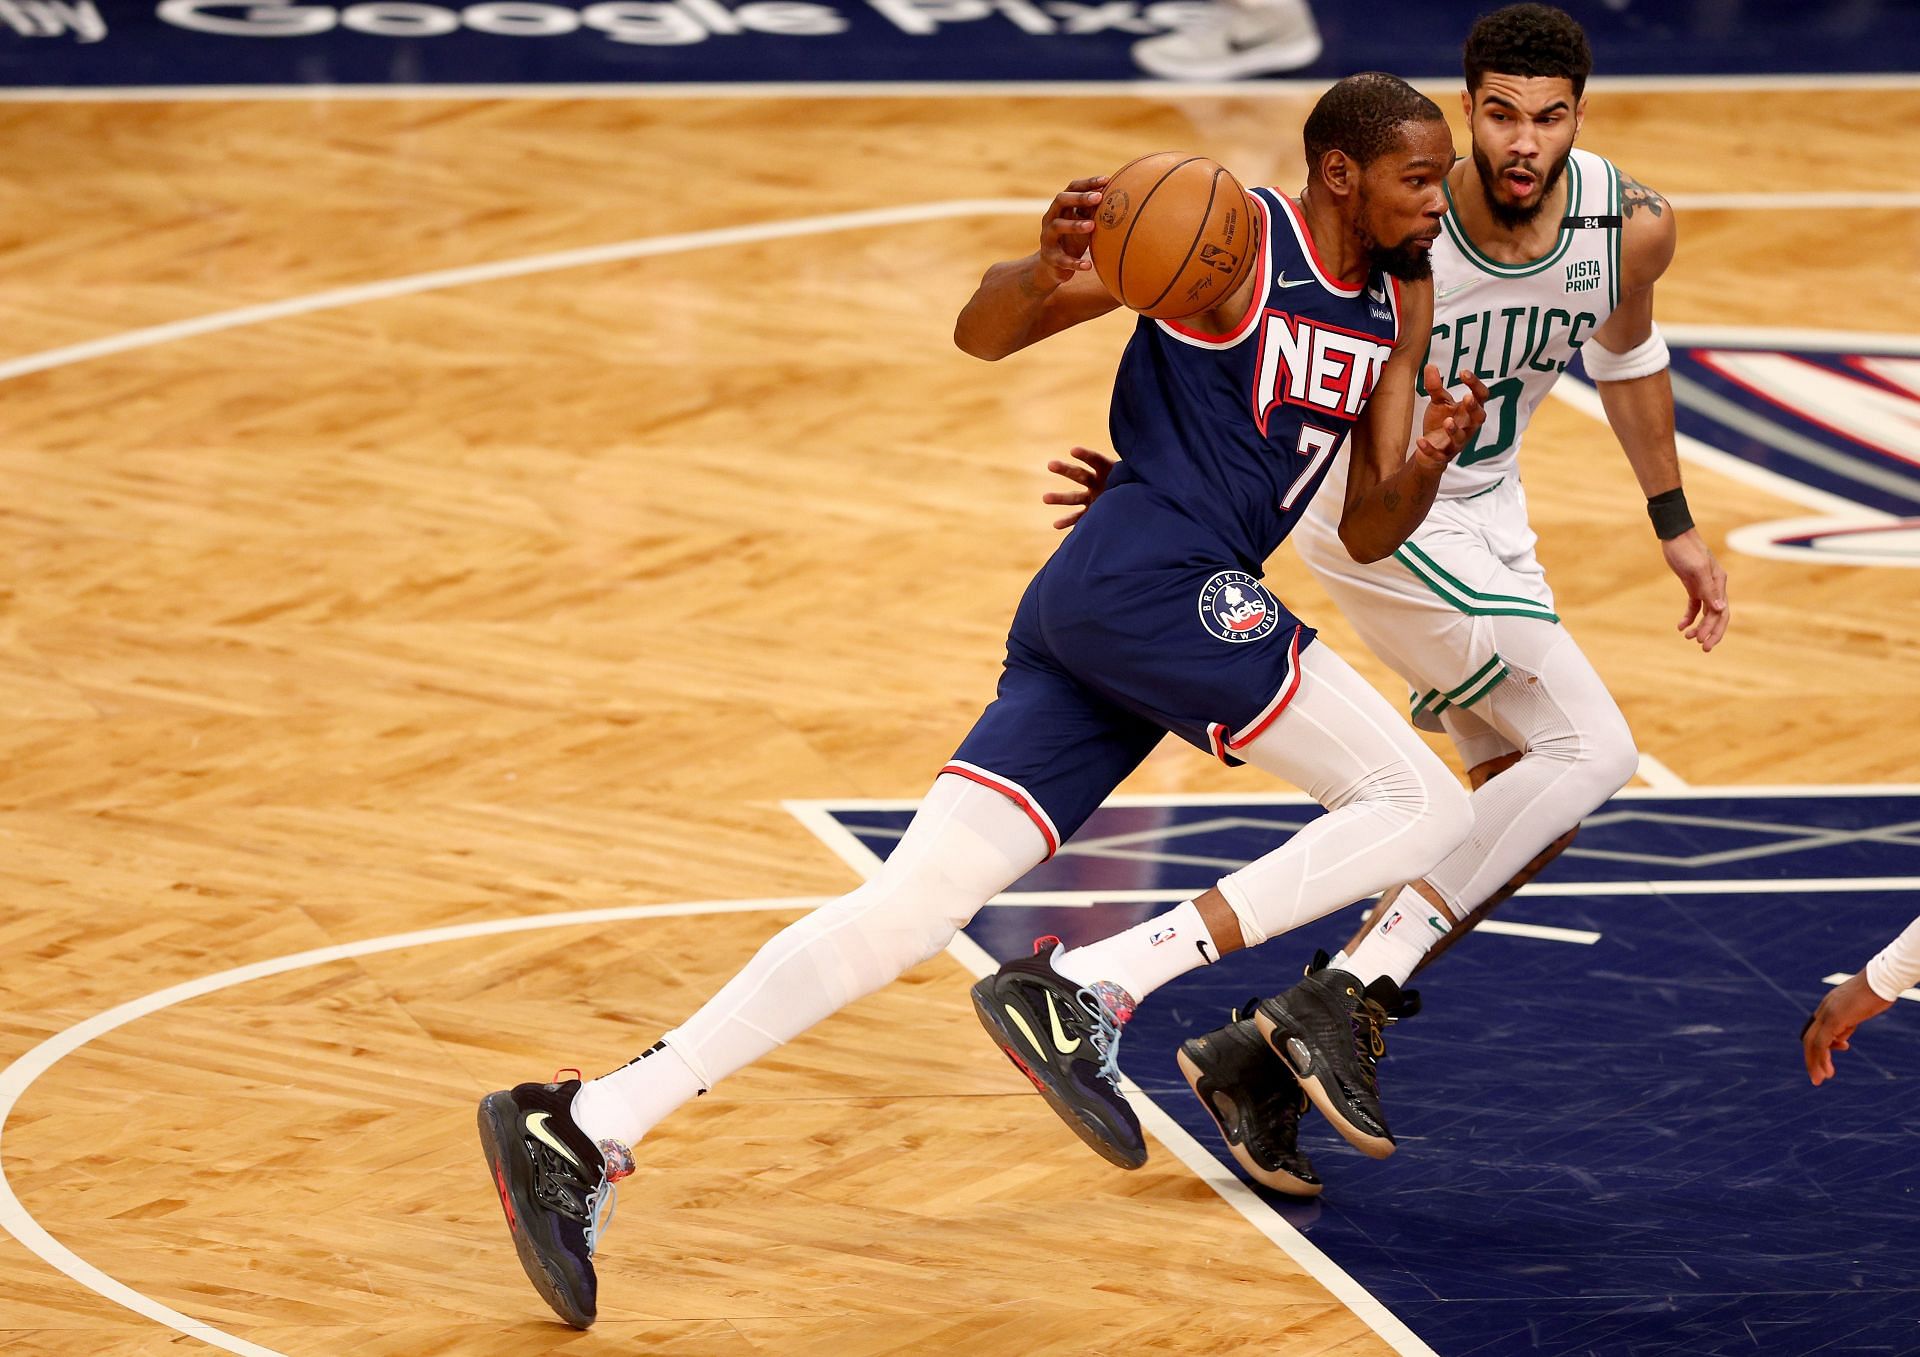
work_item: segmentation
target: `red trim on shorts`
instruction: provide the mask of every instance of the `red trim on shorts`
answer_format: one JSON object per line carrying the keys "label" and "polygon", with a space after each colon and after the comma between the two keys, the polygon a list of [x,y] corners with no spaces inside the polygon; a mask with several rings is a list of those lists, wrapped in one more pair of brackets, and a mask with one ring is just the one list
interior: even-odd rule
{"label": "red trim on shorts", "polygon": [[1041,833],[1047,845],[1047,857],[1051,858],[1058,850],[1058,841],[1048,819],[1024,790],[1008,780],[949,763],[940,770],[941,774],[956,775],[1000,793],[1012,801],[1030,818]]}
{"label": "red trim on shorts", "polygon": [[1301,680],[1299,657],[1300,628],[1296,627],[1290,642],[1289,657],[1289,675],[1268,711],[1237,737],[1227,737],[1224,742],[1227,749],[1236,750],[1243,748],[1267,729],[1286,708],[1298,691]]}

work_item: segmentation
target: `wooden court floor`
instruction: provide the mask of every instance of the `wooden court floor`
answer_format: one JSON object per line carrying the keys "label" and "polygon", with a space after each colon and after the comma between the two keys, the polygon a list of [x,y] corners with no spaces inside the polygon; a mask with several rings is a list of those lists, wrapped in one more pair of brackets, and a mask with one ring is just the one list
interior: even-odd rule
{"label": "wooden court floor", "polygon": [[[1032,218],[970,212],[770,239],[767,223],[976,199],[1043,199],[1063,181],[1166,146],[1213,153],[1249,181],[1298,186],[1300,98],[1108,97],[0,104],[7,146],[0,362],[328,289],[649,237],[749,228],[741,240],[366,301],[46,366],[0,388],[0,554],[0,1063],[119,1004],[245,964],[421,929],[605,907],[836,895],[853,875],[780,806],[782,798],[917,795],[990,694],[1011,605],[1050,545],[1043,460],[1102,435],[1121,316],[990,367],[951,347],[951,318],[986,264],[1031,248]],[[312,965],[158,1007],[60,1059],[22,1094],[0,1141],[6,1177],[30,1219],[104,1275],[226,1334],[288,1357],[620,1351],[677,1354],[1386,1353],[1384,1343],[1166,1152],[1134,1176],[1108,1170],[1067,1136],[977,1033],[958,964],[941,957],[705,1098],[649,1141],[604,1248],[602,1325],[583,1337],[552,1324],[513,1264],[470,1130],[477,1094],[564,1065],[609,1068],[688,1013],[795,905],[442,941]],[[1912,572],[1728,557],[1736,616],[1725,648],[1704,658],[1673,634],[1680,595],[1660,565],[1626,464],[1600,424],[1549,402],[1529,443],[1527,480],[1561,610],[1617,693],[1643,748],[1697,784],[1911,781],[1920,618]],[[1667,194],[1920,190],[1887,129],[1920,123],[1920,91],[1595,94],[1585,143]],[[1920,240],[1910,211],[1682,211],[1682,250],[1659,307],[1667,321],[1920,333]],[[92,1291],[0,1236],[0,1352],[107,1357],[209,1349]],[[1695,467],[1690,497],[1711,538],[1798,507]],[[1262,785],[1169,742],[1128,790],[1246,790]],[[1283,550],[1276,587],[1391,696],[1399,692]]]}

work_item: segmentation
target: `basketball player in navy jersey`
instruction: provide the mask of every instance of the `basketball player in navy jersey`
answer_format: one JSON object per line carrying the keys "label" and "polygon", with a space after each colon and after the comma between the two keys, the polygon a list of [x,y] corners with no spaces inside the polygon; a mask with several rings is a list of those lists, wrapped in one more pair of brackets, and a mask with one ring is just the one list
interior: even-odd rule
{"label": "basketball player in navy jersey", "polygon": [[[1036,576],[1016,611],[997,697],[938,776],[897,847],[870,882],[779,932],[709,1002],[635,1061],[597,1080],[520,1085],[481,1100],[481,1141],[525,1273],[567,1322],[585,1328],[596,1316],[595,1248],[612,1191],[650,1127],[718,1081],[941,950],[979,908],[1049,856],[1169,731],[1229,763],[1249,763],[1309,791],[1330,810],[1287,844],[1156,919],[1081,949],[1053,949],[1011,962],[973,989],[980,1019],[1076,1134],[1113,1163],[1138,1168],[1147,1156],[1138,1121],[1120,1090],[1116,1042],[1135,1005],[1160,984],[1431,868],[1463,839],[1471,825],[1466,794],[1386,702],[1263,587],[1261,564],[1294,525],[1342,444],[1352,447],[1340,536],[1357,558],[1388,556],[1418,525],[1448,464],[1482,424],[1484,386],[1451,397],[1433,367],[1423,375],[1431,400],[1416,440],[1411,417],[1433,308],[1425,255],[1439,233],[1452,143],[1438,107],[1395,77],[1373,73],[1342,80],[1317,103],[1304,128],[1310,179],[1298,201],[1264,188],[1248,195],[1253,263],[1221,307],[1185,322],[1138,321],[1115,378],[1111,433],[1127,459],[1115,482]],[[1079,180],[1053,199],[1035,254],[993,266],[958,318],[955,341],[969,354],[995,360],[1116,307],[1085,259],[1103,180]],[[1395,1000],[1385,989],[1329,997],[1347,1015]]]}

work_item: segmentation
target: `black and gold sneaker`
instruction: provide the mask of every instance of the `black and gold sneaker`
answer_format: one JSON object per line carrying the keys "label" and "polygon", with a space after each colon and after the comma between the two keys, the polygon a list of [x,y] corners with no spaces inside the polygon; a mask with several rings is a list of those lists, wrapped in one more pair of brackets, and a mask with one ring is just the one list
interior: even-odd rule
{"label": "black and gold sneaker", "polygon": [[613,1141],[597,1144],[576,1125],[570,1111],[581,1080],[575,1078],[546,1084],[529,1083],[486,1095],[478,1105],[478,1128],[489,1171],[523,1270],[540,1295],[565,1322],[581,1330],[592,1325],[597,1315],[597,1281],[593,1259],[600,1232],[612,1218],[615,1182],[632,1170],[631,1156]]}
{"label": "black and gold sneaker", "polygon": [[1396,1148],[1379,1100],[1377,1064],[1386,1051],[1382,1030],[1389,1021],[1417,1012],[1417,995],[1404,995],[1392,980],[1384,975],[1363,989],[1356,978],[1318,958],[1306,978],[1281,995],[1261,1001],[1253,1017],[1262,1036],[1289,1067],[1312,1102],[1347,1141],[1372,1158],[1386,1158]]}
{"label": "black and gold sneaker", "polygon": [[1275,1191],[1299,1197],[1317,1196],[1324,1188],[1306,1153],[1298,1147],[1298,1127],[1310,1101],[1298,1081],[1263,1039],[1251,1015],[1260,1001],[1251,998],[1224,1027],[1183,1042],[1176,1061],[1196,1096],[1215,1121],[1232,1155],[1255,1181]]}

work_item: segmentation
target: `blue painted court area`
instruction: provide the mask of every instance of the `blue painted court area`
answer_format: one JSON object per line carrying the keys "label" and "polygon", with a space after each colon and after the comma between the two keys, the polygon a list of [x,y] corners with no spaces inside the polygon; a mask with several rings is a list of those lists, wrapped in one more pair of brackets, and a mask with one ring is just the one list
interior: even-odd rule
{"label": "blue painted court area", "polygon": [[[1814,1090],[1803,1071],[1796,1034],[1834,972],[1852,972],[1920,911],[1920,794],[1736,795],[1706,791],[1680,796],[1621,796],[1588,821],[1577,846],[1492,922],[1548,929],[1546,935],[1482,931],[1418,979],[1426,1011],[1391,1030],[1381,1085],[1401,1149],[1387,1162],[1365,1160],[1312,1118],[1306,1140],[1329,1187],[1318,1203],[1265,1199],[1443,1357],[1908,1354],[1920,1352],[1920,1003],[1901,1002],[1836,1058],[1840,1078]],[[1320,811],[1313,804],[1278,797],[1212,804],[1120,804],[1101,810],[1069,847],[978,918],[968,933],[997,959],[1026,951],[1037,933],[1084,941],[1143,918],[1277,844]],[[1337,948],[1360,916],[1352,910],[1196,973],[1152,996],[1126,1032],[1125,1071],[1202,1144],[1232,1163],[1172,1062],[1179,1041],[1219,1023],[1233,1003],[1289,985],[1315,947]],[[886,854],[911,812],[841,807],[833,818],[878,856]]]}

